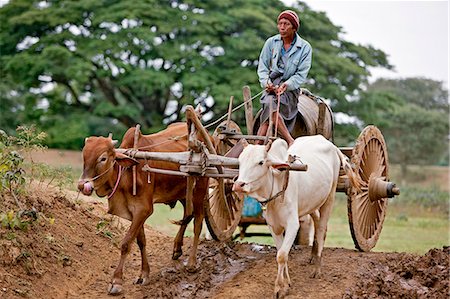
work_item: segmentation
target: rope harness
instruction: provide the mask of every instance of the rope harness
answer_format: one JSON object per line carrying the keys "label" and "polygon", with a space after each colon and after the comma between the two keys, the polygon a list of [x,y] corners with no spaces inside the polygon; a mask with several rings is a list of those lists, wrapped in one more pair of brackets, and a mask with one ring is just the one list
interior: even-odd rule
{"label": "rope harness", "polygon": [[116,191],[120,181],[122,174],[122,166],[119,165],[118,171],[118,175],[117,180],[114,187],[112,192],[108,195],[107,199],[109,200],[114,194]]}
{"label": "rope harness", "polygon": [[[262,205],[262,209],[265,210],[268,203],[272,201],[281,196],[281,202],[284,202],[284,196],[289,180],[289,170],[290,169],[286,170],[285,179],[284,181],[283,188],[278,192],[274,195],[269,197],[269,198],[264,201],[260,201],[258,202]],[[272,176],[272,186],[270,194],[272,194],[274,186],[274,183],[275,179],[273,174],[271,170]]]}
{"label": "rope harness", "polygon": [[[107,198],[108,200],[113,196],[116,191],[119,184],[120,180],[122,176],[122,171],[123,167],[119,165],[118,166],[118,176],[114,187],[112,191],[108,196]],[[101,177],[111,170],[117,162],[115,160],[114,162],[110,167],[100,174],[94,177],[89,179],[85,179],[84,182],[85,183],[89,182],[93,182]],[[78,196],[79,194],[81,192],[78,192]]]}

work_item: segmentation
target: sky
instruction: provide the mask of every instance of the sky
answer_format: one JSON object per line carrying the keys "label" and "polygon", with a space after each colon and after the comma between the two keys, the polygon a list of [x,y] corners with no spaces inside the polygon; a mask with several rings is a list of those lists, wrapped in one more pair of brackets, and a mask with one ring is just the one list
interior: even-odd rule
{"label": "sky", "polygon": [[[314,0],[305,1],[313,10],[325,12],[333,24],[342,27],[345,39],[357,44],[370,45],[385,52],[388,56],[390,64],[394,66],[394,71],[371,69],[372,75],[370,79],[372,81],[379,77],[392,78],[423,77],[443,82],[448,91],[449,73],[449,1],[367,1],[363,0],[355,1],[348,1],[330,0],[326,1]],[[296,0],[283,0],[286,4],[290,5]]]}

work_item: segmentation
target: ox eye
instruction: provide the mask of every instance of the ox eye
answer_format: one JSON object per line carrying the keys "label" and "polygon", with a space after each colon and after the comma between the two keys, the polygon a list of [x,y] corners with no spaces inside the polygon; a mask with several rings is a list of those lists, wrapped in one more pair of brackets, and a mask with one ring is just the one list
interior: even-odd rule
{"label": "ox eye", "polygon": [[102,157],[100,160],[100,162],[104,162],[108,159],[106,157]]}
{"label": "ox eye", "polygon": [[261,161],[257,164],[262,165],[264,164],[264,161]]}

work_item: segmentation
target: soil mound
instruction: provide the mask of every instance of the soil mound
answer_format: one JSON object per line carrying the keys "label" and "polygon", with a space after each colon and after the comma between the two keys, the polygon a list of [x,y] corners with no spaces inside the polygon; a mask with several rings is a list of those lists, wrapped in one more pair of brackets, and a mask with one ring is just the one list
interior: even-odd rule
{"label": "soil mound", "polygon": [[[62,192],[58,189],[36,184],[31,185],[26,195],[19,198],[20,208],[14,198],[8,196],[0,197],[0,215],[7,215],[10,210],[21,210],[20,214],[11,214],[0,227],[0,298],[111,298],[107,293],[107,287],[120,256],[118,245],[130,223],[107,215],[104,201],[89,198],[69,192]],[[186,272],[185,265],[190,249],[191,239],[185,237],[182,256],[179,261],[171,260],[173,239],[147,226],[146,232],[150,269],[150,284],[146,286],[134,285],[133,281],[140,274],[140,255],[137,246],[133,246],[125,266],[124,275],[124,293],[120,298],[271,298],[277,271],[275,247],[244,243],[202,241],[198,249],[198,267],[194,273]],[[309,263],[310,247],[294,246],[290,253],[289,268],[292,284],[288,298],[449,298],[449,248],[433,249],[423,256],[401,253],[364,253],[341,248],[325,248],[323,255],[323,276],[319,279],[308,278],[314,268]]]}
{"label": "soil mound", "polygon": [[405,254],[395,257],[389,256],[384,260],[374,262],[370,262],[370,269],[362,270],[358,277],[357,285],[346,292],[344,298],[432,298],[448,298],[450,294],[449,291],[449,267],[450,247],[447,246],[442,249],[431,249],[423,256],[418,256],[409,254]]}

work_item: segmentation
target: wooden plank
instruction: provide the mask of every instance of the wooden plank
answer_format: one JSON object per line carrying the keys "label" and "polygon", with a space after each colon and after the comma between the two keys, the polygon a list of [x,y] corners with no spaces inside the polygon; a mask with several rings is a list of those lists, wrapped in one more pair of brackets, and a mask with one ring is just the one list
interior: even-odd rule
{"label": "wooden plank", "polygon": [[338,178],[338,183],[336,189],[337,192],[340,192],[347,193],[349,189],[350,185],[349,178],[344,174],[345,175],[340,175]]}
{"label": "wooden plank", "polygon": [[238,175],[238,169],[231,169],[225,168],[223,173],[219,173],[219,172],[216,167],[211,167],[203,168],[202,166],[192,165],[184,165],[180,166],[180,171],[186,173],[201,175],[203,174],[206,176],[217,177],[232,178],[237,175]]}
{"label": "wooden plank", "polygon": [[233,108],[233,104],[234,98],[235,97],[231,96],[229,101],[229,105],[228,109],[226,125],[226,130],[228,130],[230,126],[231,117]]}
{"label": "wooden plank", "polygon": [[353,151],[353,147],[339,147],[339,148],[343,154],[350,158],[351,158]]}
{"label": "wooden plank", "polygon": [[324,136],[324,135],[325,127],[324,129],[325,124],[326,108],[326,104],[322,101],[320,101],[318,105],[319,107],[318,123],[317,130],[317,134]]}
{"label": "wooden plank", "polygon": [[187,179],[186,199],[186,216],[188,216],[192,215],[193,211],[193,196],[194,186],[196,181],[195,177],[191,176],[188,176]]}
{"label": "wooden plank", "polygon": [[[234,139],[239,140],[245,138],[243,139],[252,140],[264,140],[267,138],[264,136],[252,135],[234,134],[227,134],[223,136],[225,137],[223,138],[230,139]],[[277,137],[269,137],[269,140],[273,140],[277,139]]]}
{"label": "wooden plank", "polygon": [[248,86],[244,86],[243,89],[243,94],[245,113],[246,121],[247,133],[249,134],[253,134],[254,121],[253,116],[253,110],[251,98],[251,94],[250,87]]}
{"label": "wooden plank", "polygon": [[205,143],[209,151],[214,154],[217,154],[213,145],[210,138],[209,134],[201,123],[195,112],[194,108],[192,106],[188,105],[186,108],[186,117],[188,121],[192,121],[199,132],[201,136],[205,141]]}
{"label": "wooden plank", "polygon": [[178,171],[170,170],[163,169],[153,168],[147,165],[143,165],[145,166],[141,169],[144,171],[155,173],[163,174],[168,175],[182,176],[186,177],[190,176],[189,174]]}
{"label": "wooden plank", "polygon": [[[139,151],[131,149],[122,149],[118,148],[120,149],[115,149],[116,152],[124,154],[129,156],[133,158],[142,159],[154,160],[161,161],[165,161],[179,164],[183,165],[188,163],[191,154],[189,151],[183,152],[149,152]],[[238,167],[239,163],[237,158],[231,158],[222,156],[215,154],[207,154],[207,166],[217,166]],[[196,161],[196,158],[194,158],[190,161]]]}
{"label": "wooden plank", "polygon": [[122,149],[118,148],[120,149],[115,149],[115,151],[129,156],[133,158],[144,159],[163,161],[171,162],[176,163],[182,163],[188,161],[190,154],[188,151],[184,152],[147,152],[130,149]]}

